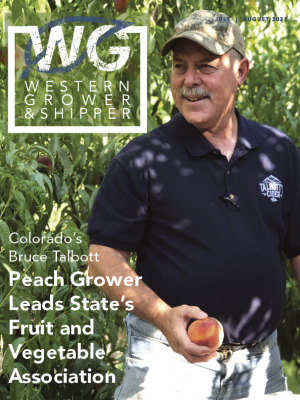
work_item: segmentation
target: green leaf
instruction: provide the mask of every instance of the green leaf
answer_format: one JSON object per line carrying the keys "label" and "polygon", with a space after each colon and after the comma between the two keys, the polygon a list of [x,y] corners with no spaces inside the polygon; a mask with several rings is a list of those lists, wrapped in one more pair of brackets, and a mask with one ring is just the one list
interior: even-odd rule
{"label": "green leaf", "polygon": [[[11,400],[23,400],[25,389],[25,383],[22,383],[17,380],[13,380],[15,381],[11,382],[10,387]],[[21,376],[22,378],[22,373]]]}
{"label": "green leaf", "polygon": [[39,200],[31,191],[27,191],[26,194],[27,195],[28,195],[33,198],[36,202],[39,208],[41,215],[42,218],[43,214],[43,207]]}
{"label": "green leaf", "polygon": [[9,284],[9,274],[6,274],[5,278],[4,279],[4,286],[3,284],[4,289],[2,293],[2,295],[1,306],[4,302],[5,297],[6,298],[8,294],[11,290],[12,289]]}
{"label": "green leaf", "polygon": [[[25,389],[25,383],[21,383],[17,380],[13,380],[10,384],[10,388],[11,400],[23,400]],[[25,366],[20,363],[14,363],[13,365],[13,369],[17,369],[19,373],[19,374],[22,378],[23,372],[28,373],[28,371],[25,367]]]}
{"label": "green leaf", "polygon": [[31,381],[28,385],[29,389],[28,395],[28,399],[32,399],[33,397],[34,389],[33,384]]}
{"label": "green leaf", "polygon": [[65,296],[69,293],[70,287],[68,285],[64,285],[64,286],[59,287],[56,291],[54,299],[54,301],[64,300]]}
{"label": "green leaf", "polygon": [[72,154],[73,164],[74,168],[81,160],[81,156],[80,146],[80,137],[75,136],[72,148]]}
{"label": "green leaf", "polygon": [[11,11],[12,11],[13,24],[14,23],[15,23],[17,19],[21,16],[22,16],[22,5],[20,0],[13,0],[12,7]]}
{"label": "green leaf", "polygon": [[114,321],[110,320],[108,322],[108,334],[111,340],[113,346],[115,346],[118,338],[118,329]]}
{"label": "green leaf", "polygon": [[44,319],[45,323],[46,326],[47,322],[51,322],[51,323],[53,322],[56,311],[55,309],[53,310],[51,310],[47,311],[47,313]]}
{"label": "green leaf", "polygon": [[64,170],[62,179],[65,180],[70,174],[71,169],[72,165],[70,161],[69,157],[67,153],[64,149],[60,148],[59,147],[57,154],[58,152],[58,157],[63,166]]}
{"label": "green leaf", "polygon": [[88,393],[95,387],[95,383],[93,382],[89,383],[91,384],[86,385],[84,389],[81,394],[82,398]]}
{"label": "green leaf", "polygon": [[42,174],[42,177],[43,179],[47,184],[50,190],[51,196],[53,192],[53,187],[51,182],[47,175],[46,174]]}
{"label": "green leaf", "polygon": [[86,191],[81,189],[78,189],[78,193],[79,193],[82,199],[84,204],[88,206],[89,206],[90,197]]}
{"label": "green leaf", "polygon": [[100,167],[109,157],[110,159],[113,155],[113,152],[115,145],[120,139],[120,137],[116,136],[118,137],[114,137],[108,144],[104,146],[100,153],[98,164]]}
{"label": "green leaf", "polygon": [[262,85],[258,91],[255,98],[254,105],[253,113],[255,113],[260,106],[261,106],[261,101],[264,91],[267,86],[268,85]]}
{"label": "green leaf", "polygon": [[2,220],[0,222],[0,236],[5,252],[6,255],[8,255],[10,250],[12,249],[12,245],[9,239],[10,234],[10,230],[6,222]]}
{"label": "green leaf", "polygon": [[[67,325],[68,323],[68,318],[66,314],[60,314],[59,317],[59,326],[60,332],[63,325]],[[63,347],[66,349],[68,349],[69,345],[69,335],[61,335],[61,339]]]}
{"label": "green leaf", "polygon": [[96,187],[92,194],[90,198],[89,205],[89,212],[91,213],[92,208],[97,195],[98,191],[100,187],[97,188]]}
{"label": "green leaf", "polygon": [[99,399],[101,394],[107,390],[108,384],[103,385],[100,389],[99,389],[95,398],[95,400],[98,400]]}
{"label": "green leaf", "polygon": [[[14,305],[17,305],[18,309],[17,314],[18,312],[18,316],[20,323],[20,325],[31,325],[32,323],[30,318],[30,314],[28,310],[24,310],[20,307],[21,299],[17,297],[14,297],[14,303],[17,303]],[[29,336],[29,328],[26,328],[25,333],[25,337],[28,338]]]}
{"label": "green leaf", "polygon": [[21,208],[22,209],[26,207],[27,208],[28,208],[27,205],[24,195],[18,190],[14,190],[13,195],[15,197],[19,204]]}
{"label": "green leaf", "polygon": [[39,1],[35,1],[35,6],[37,11],[35,12],[44,13],[51,13],[51,9],[47,0],[37,0]]}
{"label": "green leaf", "polygon": [[4,343],[6,346],[10,343],[10,339],[9,339],[11,335],[9,335],[9,331],[8,330],[5,326],[1,325],[0,326],[0,335],[2,335],[4,342]]}
{"label": "green leaf", "polygon": [[[51,339],[51,336],[47,333],[45,333],[40,335],[40,344],[42,349],[44,349],[45,353],[49,350],[51,349],[51,347],[49,343]],[[46,356],[43,365],[43,372],[45,373],[49,373],[51,370],[52,363],[52,359]],[[45,323],[46,325],[46,320]]]}
{"label": "green leaf", "polygon": [[[15,360],[11,351],[10,348],[8,348],[5,353],[2,366],[3,371],[4,375],[8,378],[9,377],[9,373],[11,370],[13,366],[14,360]],[[26,338],[24,337],[18,337],[12,344],[12,346],[14,350],[15,352],[21,343],[22,345],[26,342]]]}
{"label": "green leaf", "polygon": [[[9,395],[9,391],[1,384],[0,385],[0,393],[1,393],[5,396]],[[5,399],[8,397],[3,397],[3,399]],[[0,398],[2,398],[1,395]]]}
{"label": "green leaf", "polygon": [[59,137],[56,133],[51,139],[49,143],[48,149],[51,153],[54,157],[55,156],[59,147]]}
{"label": "green leaf", "polygon": [[6,163],[11,167],[13,163],[13,160],[16,155],[20,153],[23,153],[24,151],[23,147],[22,149],[19,149],[7,152],[6,159]]}
{"label": "green leaf", "polygon": [[155,34],[151,35],[150,36],[150,41],[149,52],[149,56],[151,55],[155,48],[155,43],[156,39]]}
{"label": "green leaf", "polygon": [[[27,345],[28,349],[33,350],[31,351],[39,350],[39,346],[37,344],[37,338],[36,338],[29,340]],[[34,357],[31,357],[30,360],[30,368],[31,368],[34,362]],[[36,364],[40,372],[42,372],[42,368],[40,368],[40,364]],[[38,323],[37,321],[34,322]]]}
{"label": "green leaf", "polygon": [[61,181],[60,177],[57,175],[54,176],[55,186],[55,192],[58,198],[58,202],[60,202],[64,194],[66,194],[68,191],[68,187],[65,181]]}
{"label": "green leaf", "polygon": [[3,172],[1,172],[1,179],[5,178],[3,177],[9,178],[12,182],[13,184],[15,181],[15,179],[13,175]]}
{"label": "green leaf", "polygon": [[16,270],[14,266],[9,264],[5,258],[1,254],[0,256],[0,265],[3,265],[5,269],[9,272]]}
{"label": "green leaf", "polygon": [[71,322],[73,321],[75,325],[77,325],[81,326],[81,329],[84,325],[86,323],[82,320],[81,319],[78,313],[73,311],[71,311],[68,316],[69,321]]}
{"label": "green leaf", "polygon": [[[47,274],[45,262],[39,260],[35,262],[34,263],[34,276],[36,277],[40,277],[44,280],[47,276]],[[39,286],[35,289],[38,289],[42,297],[46,296],[45,295],[46,287],[44,283],[43,284],[42,286]],[[45,254],[45,253],[46,252],[42,253]]]}
{"label": "green leaf", "polygon": [[35,171],[29,174],[30,178],[35,181],[36,181],[43,191],[44,192],[45,192],[45,188],[43,178],[43,174],[36,170]]}

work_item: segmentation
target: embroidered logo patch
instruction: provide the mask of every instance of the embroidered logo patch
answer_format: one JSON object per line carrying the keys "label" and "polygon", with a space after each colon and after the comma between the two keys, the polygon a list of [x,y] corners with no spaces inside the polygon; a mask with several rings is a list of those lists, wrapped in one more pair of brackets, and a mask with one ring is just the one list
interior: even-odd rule
{"label": "embroidered logo patch", "polygon": [[272,175],[270,175],[270,176],[266,178],[259,184],[260,186],[262,195],[266,196],[270,198],[272,202],[277,202],[279,198],[283,197],[283,185],[280,180]]}

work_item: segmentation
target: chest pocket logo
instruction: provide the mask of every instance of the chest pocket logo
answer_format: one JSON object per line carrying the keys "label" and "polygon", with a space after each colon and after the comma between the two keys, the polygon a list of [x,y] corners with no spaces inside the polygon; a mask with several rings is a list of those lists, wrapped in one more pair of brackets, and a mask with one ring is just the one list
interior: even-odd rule
{"label": "chest pocket logo", "polygon": [[272,202],[277,202],[279,198],[283,197],[283,185],[280,180],[272,175],[270,175],[270,176],[266,178],[259,184],[260,186],[262,195],[270,198]]}

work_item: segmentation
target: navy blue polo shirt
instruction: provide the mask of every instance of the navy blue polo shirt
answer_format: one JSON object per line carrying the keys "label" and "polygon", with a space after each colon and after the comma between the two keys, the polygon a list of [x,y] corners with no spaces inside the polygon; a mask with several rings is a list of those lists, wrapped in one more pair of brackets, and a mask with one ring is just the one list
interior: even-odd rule
{"label": "navy blue polo shirt", "polygon": [[290,258],[300,254],[300,157],[299,152],[292,140],[278,130],[246,119],[236,110],[238,121],[238,141],[230,161],[179,113],[169,122],[154,130],[150,134],[133,139],[112,161],[97,196],[92,212],[88,229],[91,244],[97,244],[131,252],[137,252],[137,272],[154,292],[168,304],[173,307],[185,304],[198,307],[223,323],[225,334],[224,343],[232,342],[245,343],[263,340],[277,328],[281,319],[286,286],[283,252]]}

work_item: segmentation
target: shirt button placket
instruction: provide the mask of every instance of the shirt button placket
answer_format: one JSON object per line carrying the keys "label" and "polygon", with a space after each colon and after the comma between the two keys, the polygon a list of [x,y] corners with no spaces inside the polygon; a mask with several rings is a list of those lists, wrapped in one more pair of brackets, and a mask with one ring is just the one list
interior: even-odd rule
{"label": "shirt button placket", "polygon": [[[234,182],[234,175],[233,177],[231,173],[230,175],[230,171],[229,168],[225,174],[226,186],[227,193],[226,194],[234,203],[235,201],[235,197],[236,197],[234,193],[232,193],[232,190],[234,190],[234,187],[232,185],[232,178]],[[228,202],[228,211],[237,211],[240,209],[237,207],[229,201]]]}

